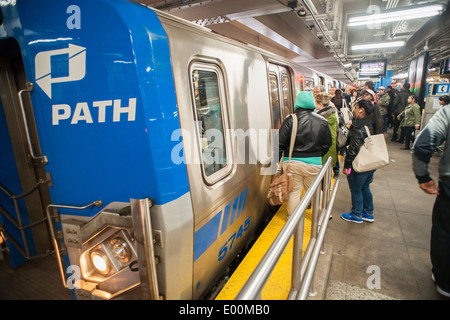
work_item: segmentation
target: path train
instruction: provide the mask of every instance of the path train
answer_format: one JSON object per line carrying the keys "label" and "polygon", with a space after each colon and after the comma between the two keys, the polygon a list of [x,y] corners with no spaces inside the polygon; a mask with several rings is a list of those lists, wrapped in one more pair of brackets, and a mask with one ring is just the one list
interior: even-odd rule
{"label": "path train", "polygon": [[[72,1],[50,0],[46,1],[2,0],[0,22],[0,151],[0,241],[11,265],[15,267],[29,260],[53,254],[58,258],[63,284],[71,290],[74,298],[112,298],[139,295],[156,299],[202,299],[225,271],[240,249],[249,242],[268,211],[266,196],[272,175],[260,173],[267,165],[267,157],[261,156],[259,139],[248,132],[276,129],[292,110],[296,91],[313,89],[316,84],[343,86],[334,79],[249,45],[223,37],[204,28],[140,4],[122,0]],[[244,132],[245,148],[237,147],[237,137],[227,134],[231,130]],[[274,152],[269,138],[264,153],[272,160]]]}

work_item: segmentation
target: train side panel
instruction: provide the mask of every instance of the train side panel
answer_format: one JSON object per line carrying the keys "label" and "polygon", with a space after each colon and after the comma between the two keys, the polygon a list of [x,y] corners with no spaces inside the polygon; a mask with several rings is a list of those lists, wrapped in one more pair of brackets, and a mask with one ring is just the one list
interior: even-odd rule
{"label": "train side panel", "polygon": [[[271,141],[265,141],[262,146],[258,144],[263,137],[258,136],[260,130],[270,134],[271,124],[268,90],[267,64],[260,54],[236,45],[201,28],[177,22],[161,15],[162,22],[169,38],[180,117],[181,127],[189,137],[183,136],[185,158],[198,161],[187,164],[194,216],[194,266],[193,295],[196,299],[227,267],[238,251],[251,237],[256,227],[267,212],[267,202],[265,198],[271,175],[263,172],[264,166],[270,165],[271,153]],[[214,141],[206,141],[199,127],[205,125],[200,123],[211,120],[208,114],[220,106],[220,111],[215,111],[222,119],[222,128],[225,135],[233,130],[243,134],[236,138],[224,137],[224,145],[226,156],[225,166],[213,174],[209,175],[207,166],[202,158],[205,152],[206,144]],[[214,93],[212,88],[196,87],[197,75],[217,74],[219,91]],[[212,91],[208,100],[198,96],[196,90]],[[219,97],[219,104],[208,105],[215,97],[217,93]],[[215,181],[208,179],[217,174]],[[214,86],[210,83],[206,86]]]}

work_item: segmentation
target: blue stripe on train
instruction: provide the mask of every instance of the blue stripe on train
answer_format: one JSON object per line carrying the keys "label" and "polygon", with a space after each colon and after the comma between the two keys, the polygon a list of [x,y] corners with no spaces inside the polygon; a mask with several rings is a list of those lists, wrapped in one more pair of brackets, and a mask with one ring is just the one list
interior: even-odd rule
{"label": "blue stripe on train", "polygon": [[[246,188],[243,192],[226,205],[224,210],[220,210],[216,215],[195,233],[194,238],[194,262],[216,241],[219,234],[219,228],[221,224],[220,232],[220,236],[227,230],[228,226],[231,226],[235,220],[239,218],[240,214],[244,212],[248,188]],[[229,216],[231,211],[231,217]]]}

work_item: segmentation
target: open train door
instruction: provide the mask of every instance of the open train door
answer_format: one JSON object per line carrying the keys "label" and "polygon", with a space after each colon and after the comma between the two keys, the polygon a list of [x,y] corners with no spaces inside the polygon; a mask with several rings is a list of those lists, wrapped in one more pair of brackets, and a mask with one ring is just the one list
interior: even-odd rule
{"label": "open train door", "polygon": [[44,168],[46,162],[45,157],[40,156],[40,150],[31,102],[29,94],[33,87],[27,80],[19,46],[15,40],[8,39],[0,42],[0,148],[1,152],[0,163],[0,233],[4,257],[6,251],[11,266],[16,267],[31,259],[46,256],[50,253],[51,243],[48,231],[45,210],[46,206],[50,203],[50,196],[48,187],[50,179],[46,175]]}

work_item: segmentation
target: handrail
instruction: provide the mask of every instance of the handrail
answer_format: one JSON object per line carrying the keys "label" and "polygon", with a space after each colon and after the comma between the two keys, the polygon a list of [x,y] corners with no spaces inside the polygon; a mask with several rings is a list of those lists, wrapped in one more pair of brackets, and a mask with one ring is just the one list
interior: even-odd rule
{"label": "handrail", "polygon": [[[318,254],[316,254],[321,247],[328,220],[325,215],[324,219],[319,219],[318,214],[320,203],[319,198],[322,184],[322,180],[325,180],[326,196],[329,196],[328,186],[331,185],[325,179],[331,178],[332,161],[331,157],[329,157],[298,205],[274,241],[236,297],[236,300],[253,300],[258,298],[264,286],[291,238],[294,234],[293,266],[292,275],[292,287],[288,298],[293,299],[297,298],[299,292],[303,294],[306,286],[308,292],[314,269],[311,273],[311,265],[315,266],[318,258]],[[313,212],[313,230],[315,225],[314,235],[319,238],[311,238],[310,243],[313,243],[313,247],[308,247],[305,259],[307,255],[313,259],[309,259],[306,271],[307,278],[302,279],[302,274],[301,269],[304,269],[304,262],[301,257],[302,253],[303,230],[304,214],[314,195]],[[329,217],[338,185],[337,180],[330,201],[325,201],[329,208],[325,214]],[[322,227],[318,226],[319,220],[323,221]],[[320,227],[320,231],[317,236],[316,230]]]}
{"label": "handrail", "polygon": [[28,121],[26,115],[23,99],[23,93],[26,92],[31,92],[34,90],[34,86],[32,82],[27,82],[26,84],[26,88],[19,91],[18,94],[19,101],[21,113],[22,113],[22,119],[24,126],[26,138],[27,138],[28,148],[31,158],[35,160],[40,160],[43,164],[47,164],[48,160],[46,156],[44,155],[40,156],[36,156],[34,152],[32,144],[29,130],[28,125]]}
{"label": "handrail", "polygon": [[335,199],[339,182],[340,181],[336,180],[330,200],[330,205],[327,210],[326,214],[324,216],[324,221],[320,228],[319,234],[315,244],[314,249],[312,253],[312,258],[311,262],[308,266],[304,277],[304,281],[302,285],[301,289],[298,295],[297,300],[306,300],[307,296],[314,274],[315,269],[317,264],[318,257],[321,250],[325,234],[327,226],[332,209],[333,204]]}
{"label": "handrail", "polygon": [[96,200],[89,204],[81,207],[75,206],[65,205],[49,204],[46,209],[47,220],[56,256],[58,263],[60,273],[63,286],[66,288],[68,288],[65,277],[61,255],[61,250],[60,250],[53,226],[52,217],[50,213],[50,208],[63,208],[68,209],[83,210],[93,206],[100,207],[104,204],[101,200]]}

